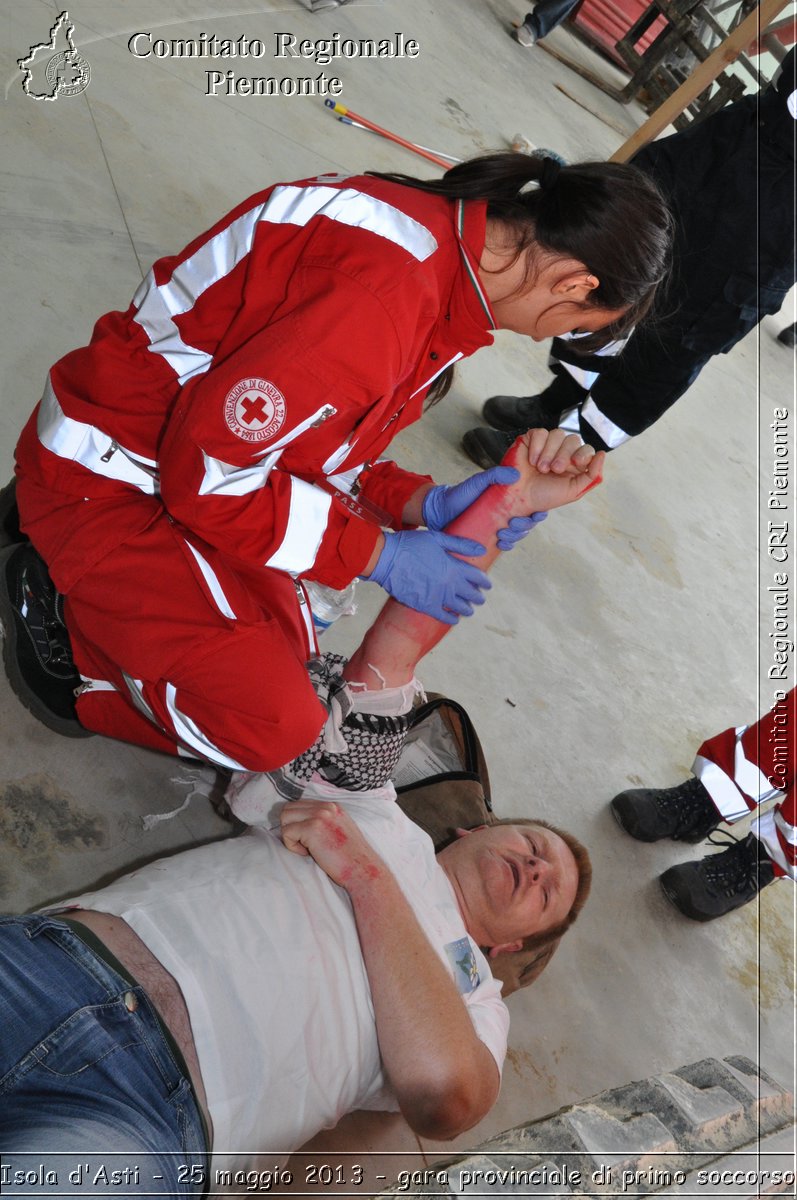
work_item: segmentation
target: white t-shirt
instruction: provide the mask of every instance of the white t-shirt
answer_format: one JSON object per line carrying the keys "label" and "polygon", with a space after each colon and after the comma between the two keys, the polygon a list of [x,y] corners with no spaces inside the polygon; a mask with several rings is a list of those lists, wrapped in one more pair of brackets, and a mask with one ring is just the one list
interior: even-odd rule
{"label": "white t-shirt", "polygon": [[[214,1164],[229,1170],[245,1166],[259,1153],[286,1154],[355,1108],[394,1109],[398,1106],[382,1070],[371,996],[350,900],[311,859],[286,851],[276,830],[250,830],[241,836],[194,849],[145,867],[96,892],[72,898],[67,903],[121,915],[179,983],[187,1004],[214,1130],[214,1154],[237,1152]],[[478,1033],[502,1070],[510,1018],[485,958],[467,935],[452,887],[435,858],[432,840],[399,810],[392,786],[373,792],[346,795],[342,803],[395,876],[428,938],[452,973]]]}

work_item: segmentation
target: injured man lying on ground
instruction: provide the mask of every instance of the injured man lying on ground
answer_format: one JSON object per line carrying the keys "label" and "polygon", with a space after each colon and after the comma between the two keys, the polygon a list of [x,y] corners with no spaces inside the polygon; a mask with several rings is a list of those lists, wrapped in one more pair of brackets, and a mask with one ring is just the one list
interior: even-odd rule
{"label": "injured man lying on ground", "polygon": [[498,824],[461,834],[435,857],[431,840],[400,811],[391,785],[355,793],[316,783],[313,798],[284,804],[278,830],[258,829],[151,864],[97,892],[71,899],[68,911],[0,920],[3,1109],[0,1118],[0,1147],[7,1163],[24,1167],[33,1151],[65,1177],[77,1151],[115,1151],[114,1166],[139,1167],[141,1192],[184,1193],[177,1175],[180,1162],[213,1150],[214,1168],[243,1169],[257,1152],[289,1152],[354,1109],[400,1109],[410,1126],[423,1137],[450,1138],[474,1125],[497,1097],[510,1018],[488,964],[491,951],[519,949],[530,933],[560,933],[574,918],[588,888],[587,856],[572,839],[536,823]]}
{"label": "injured man lying on ground", "polygon": [[[490,968],[490,954],[520,951],[530,935],[560,935],[585,902],[590,876],[586,851],[569,835],[536,822],[497,823],[457,835],[436,857],[430,838],[400,810],[392,784],[348,792],[322,779],[325,763],[300,800],[283,804],[277,828],[261,828],[151,864],[100,890],[66,901],[67,910],[0,920],[0,1073],[4,1082],[0,1143],[6,1162],[23,1168],[32,1152],[46,1154],[48,1168],[67,1178],[79,1151],[114,1151],[114,1166],[146,1192],[186,1193],[178,1178],[180,1163],[215,1153],[211,1172],[246,1169],[261,1152],[289,1152],[354,1109],[400,1109],[415,1133],[447,1139],[474,1125],[496,1101],[510,1018]],[[365,727],[379,750],[379,725],[387,728],[385,747],[395,749],[400,716],[351,711],[337,728],[344,738]],[[229,789],[233,806],[264,782],[248,775],[247,786]],[[342,659],[314,663],[316,677],[338,676]],[[344,684],[337,695],[344,704],[351,694]]]}
{"label": "injured man lying on ground", "polygon": [[[521,951],[532,937],[556,938],[570,926],[586,900],[590,881],[589,856],[573,837],[542,822],[519,820],[460,830],[436,855],[431,839],[399,809],[391,780],[419,689],[415,663],[447,628],[390,600],[349,662],[331,654],[309,663],[310,678],[329,717],[314,746],[278,772],[234,775],[226,794],[233,813],[255,827],[242,834],[149,864],[102,889],[71,898],[49,912],[0,919],[0,1080],[0,1148],[10,1171],[23,1170],[34,1153],[58,1176],[59,1192],[80,1192],[75,1152],[114,1152],[114,1169],[125,1172],[125,1190],[199,1196],[217,1169],[243,1169],[261,1153],[286,1154],[354,1109],[400,1110],[414,1132],[432,1138],[451,1138],[476,1124],[497,1099],[510,1019],[490,959]],[[487,493],[473,519],[483,525],[494,498]],[[202,1164],[192,1177],[180,1169],[189,1160]],[[505,498],[494,528],[506,520]]]}

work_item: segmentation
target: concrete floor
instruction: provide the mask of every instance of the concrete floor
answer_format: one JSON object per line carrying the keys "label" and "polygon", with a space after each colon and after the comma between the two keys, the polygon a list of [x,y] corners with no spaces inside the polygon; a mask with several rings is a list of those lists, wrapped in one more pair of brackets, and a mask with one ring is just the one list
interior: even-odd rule
{"label": "concrete floor", "polygon": [[[557,514],[498,567],[489,603],[431,655],[422,672],[426,685],[467,703],[485,744],[499,813],[543,816],[575,829],[591,848],[595,869],[594,899],[539,984],[511,999],[512,1036],[502,1095],[492,1114],[457,1144],[462,1147],[611,1086],[711,1055],[748,1054],[788,1085],[793,1078],[794,889],[785,881],[766,890],[758,904],[706,927],[689,923],[666,904],[654,880],[668,865],[696,855],[678,844],[640,845],[617,831],[606,802],[629,783],[671,784],[684,778],[701,739],[731,724],[749,721],[772,703],[765,619],[758,633],[758,582],[772,573],[756,546],[771,459],[771,409],[794,400],[794,357],[773,336],[795,314],[784,312],[706,369],[687,397],[649,433],[611,456],[604,486],[578,506]],[[340,62],[326,69],[344,80],[343,103],[423,144],[462,156],[505,146],[517,132],[572,159],[608,156],[642,121],[641,109],[617,105],[541,49],[523,51],[507,35],[507,21],[524,10],[500,0],[359,4],[313,16],[296,1],[72,0],[76,47],[91,64],[91,84],[80,96],[38,103],[23,93],[15,60],[47,36],[60,4],[2,0],[3,317],[0,328],[2,472],[8,477],[17,435],[55,358],[86,340],[99,313],[124,306],[154,257],[178,249],[242,198],[267,183],[330,170],[387,169],[427,174],[424,161],[373,135],[338,124],[319,99],[206,96],[205,62],[133,57],[126,48],[129,35],[261,37],[288,30],[301,38],[390,36],[398,29],[421,43],[417,61]],[[201,793],[175,818],[145,828],[141,818],[177,808],[192,788],[185,766],[119,743],[59,739],[29,717],[0,678],[0,711],[5,747],[0,775],[0,897],[6,910],[25,909],[95,883],[139,861],[229,833]],[[470,471],[458,442],[492,392],[530,393],[547,381],[545,349],[506,333],[464,366],[448,399],[395,444],[398,461],[452,482]],[[420,1143],[400,1120],[371,1114],[317,1140],[323,1152],[376,1150],[368,1178],[386,1177],[451,1148]],[[382,600],[378,589],[361,584],[359,614],[327,635],[328,648],[352,649]],[[317,75],[319,66],[273,59],[269,56],[243,66],[243,73]],[[557,30],[550,44],[617,76],[564,30]],[[204,770],[197,786],[210,791],[214,773]]]}

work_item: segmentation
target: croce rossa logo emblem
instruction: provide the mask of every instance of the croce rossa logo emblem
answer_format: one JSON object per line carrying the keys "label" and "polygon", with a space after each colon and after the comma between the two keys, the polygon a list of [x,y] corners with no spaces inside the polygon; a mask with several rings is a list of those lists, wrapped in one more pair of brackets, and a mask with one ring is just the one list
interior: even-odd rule
{"label": "croce rossa logo emblem", "polygon": [[91,73],[89,63],[77,50],[74,40],[74,25],[69,22],[68,11],[62,11],[51,29],[49,41],[33,45],[27,57],[18,60],[18,65],[23,74],[22,85],[26,94],[36,100],[52,101],[62,96],[72,96],[80,94],[89,84]]}

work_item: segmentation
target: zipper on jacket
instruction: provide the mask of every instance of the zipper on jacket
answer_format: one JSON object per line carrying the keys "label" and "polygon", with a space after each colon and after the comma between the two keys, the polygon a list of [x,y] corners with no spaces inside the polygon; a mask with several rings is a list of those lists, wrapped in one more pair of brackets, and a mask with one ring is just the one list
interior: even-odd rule
{"label": "zipper on jacket", "polygon": [[101,456],[100,461],[107,464],[117,451],[121,452],[123,457],[135,467],[147,475],[156,482],[159,480],[159,470],[158,463],[151,460],[144,461],[123,448],[116,440],[112,440],[110,445],[106,452]]}
{"label": "zipper on jacket", "polygon": [[317,428],[324,423],[332,415],[337,411],[333,406],[328,405],[321,409],[316,418],[308,428]]}
{"label": "zipper on jacket", "polygon": [[73,694],[76,699],[85,693],[91,691],[117,691],[116,686],[108,681],[87,678],[83,678],[79,684],[73,690]]}
{"label": "zipper on jacket", "polygon": [[309,429],[316,428],[325,422],[329,417],[337,412],[336,408],[330,404],[326,404],[314,414],[302,421],[285,436],[272,443],[267,453],[273,453],[286,447]]}
{"label": "zipper on jacket", "polygon": [[306,628],[309,652],[314,654],[318,654],[318,646],[312,612],[309,602],[300,581],[295,577],[293,581],[297,596],[300,608],[300,612]]}

